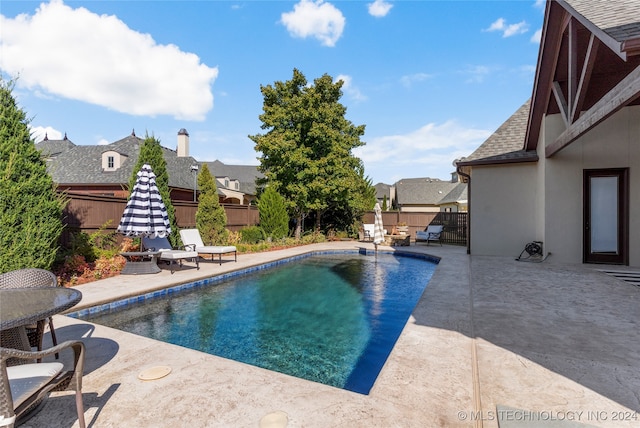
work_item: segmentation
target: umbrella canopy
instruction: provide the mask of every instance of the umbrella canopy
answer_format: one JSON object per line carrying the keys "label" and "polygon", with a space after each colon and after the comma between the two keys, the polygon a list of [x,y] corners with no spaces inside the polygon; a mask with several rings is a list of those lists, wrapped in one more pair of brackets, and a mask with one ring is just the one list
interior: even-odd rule
{"label": "umbrella canopy", "polygon": [[384,242],[384,233],[383,226],[382,211],[379,203],[377,201],[374,208],[375,217],[374,222],[374,227],[373,242],[376,246]]}
{"label": "umbrella canopy", "polygon": [[156,177],[149,164],[144,164],[137,174],[137,178],[133,189],[124,211],[117,230],[121,233],[127,236],[144,236],[153,238],[158,237],[163,238],[168,236],[171,232],[170,225],[166,208],[163,202],[155,180]]}

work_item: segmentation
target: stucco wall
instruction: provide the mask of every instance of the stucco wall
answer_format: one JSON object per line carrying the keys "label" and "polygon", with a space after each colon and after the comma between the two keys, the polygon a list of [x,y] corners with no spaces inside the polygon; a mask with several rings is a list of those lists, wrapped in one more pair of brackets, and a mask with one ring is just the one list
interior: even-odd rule
{"label": "stucco wall", "polygon": [[537,219],[536,208],[537,194],[536,177],[537,165],[533,163],[508,165],[473,167],[471,178],[471,253],[475,255],[485,255],[518,256],[527,243],[539,239],[536,232]]}
{"label": "stucco wall", "polygon": [[[631,266],[640,266],[640,181],[640,107],[627,107],[600,124],[551,158],[546,159],[540,152],[540,162],[544,163],[542,169],[545,179],[545,203],[544,228],[545,250],[551,251],[553,259],[562,262],[581,263],[583,244],[583,169],[618,168],[629,168],[630,208],[629,240],[630,246],[629,260]],[[544,139],[550,143],[564,127],[558,115],[545,118],[545,128]]]}

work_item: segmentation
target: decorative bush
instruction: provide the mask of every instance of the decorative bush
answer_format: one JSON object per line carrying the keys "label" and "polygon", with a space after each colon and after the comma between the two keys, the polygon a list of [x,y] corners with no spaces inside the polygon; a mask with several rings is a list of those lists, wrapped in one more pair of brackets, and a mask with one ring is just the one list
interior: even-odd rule
{"label": "decorative bush", "polygon": [[265,240],[265,233],[261,227],[257,226],[250,226],[240,230],[241,242],[244,243],[255,244]]}

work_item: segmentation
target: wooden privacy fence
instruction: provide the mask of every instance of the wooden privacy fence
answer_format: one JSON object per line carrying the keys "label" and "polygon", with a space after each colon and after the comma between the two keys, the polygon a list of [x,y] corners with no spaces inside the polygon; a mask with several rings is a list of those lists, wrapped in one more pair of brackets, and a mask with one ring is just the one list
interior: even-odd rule
{"label": "wooden privacy fence", "polygon": [[[82,231],[89,234],[103,228],[108,232],[117,230],[119,222],[127,202],[126,198],[69,193],[67,197],[69,201],[63,212],[63,223],[66,227],[61,238],[61,244],[69,244],[72,232]],[[259,224],[259,213],[257,207],[245,205],[221,204],[225,210],[227,218],[227,229],[236,231],[245,227]],[[195,228],[195,214],[198,206],[196,202],[173,201],[178,228]]]}
{"label": "wooden privacy fence", "polygon": [[[383,226],[390,234],[393,227],[403,223],[409,227],[409,234],[414,241],[417,230],[426,230],[428,225],[443,225],[443,243],[458,245],[467,245],[467,237],[468,213],[452,212],[412,212],[386,211],[382,213],[383,215]],[[375,215],[373,211],[369,211],[363,217],[363,223],[373,223]]]}

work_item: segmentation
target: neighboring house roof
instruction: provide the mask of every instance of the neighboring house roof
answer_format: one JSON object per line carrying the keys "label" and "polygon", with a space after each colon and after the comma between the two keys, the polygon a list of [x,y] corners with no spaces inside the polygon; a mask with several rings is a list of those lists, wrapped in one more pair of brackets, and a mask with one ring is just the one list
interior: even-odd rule
{"label": "neighboring house roof", "polygon": [[[75,145],[69,139],[59,140],[45,140],[35,145],[48,159],[47,165],[54,182],[63,185],[101,185],[128,184],[139,156],[139,151],[144,139],[138,137],[133,133],[128,136],[110,144],[102,145]],[[190,166],[201,163],[191,156],[178,156],[176,151],[162,146],[163,154],[169,176],[169,186],[173,188],[188,189],[194,189],[194,175]],[[207,163],[213,175],[218,176],[226,176],[240,181],[240,189],[242,193],[255,195],[255,178],[261,175],[254,166],[230,166],[217,161]],[[121,166],[114,171],[105,171],[102,167],[102,154],[107,151],[113,151],[122,155]]]}
{"label": "neighboring house roof", "polygon": [[55,157],[61,153],[66,151],[75,146],[75,144],[68,139],[65,134],[65,138],[62,140],[49,140],[47,136],[42,142],[38,143],[38,148],[46,155],[51,158]]}
{"label": "neighboring house roof", "polygon": [[463,183],[455,183],[443,180],[428,178],[422,178],[402,179],[395,184],[396,190],[396,198],[398,205],[428,205],[435,206],[440,204],[443,198],[450,194],[454,189],[460,185],[466,187],[467,185]]}
{"label": "neighboring house roof", "polygon": [[468,197],[467,192],[468,186],[464,183],[457,183],[456,187],[455,187],[445,196],[439,201],[439,205],[447,204],[464,203],[468,203]]}
{"label": "neighboring house roof", "polygon": [[376,195],[376,199],[383,200],[386,195],[388,201],[390,201],[391,197],[391,190],[392,186],[384,183],[379,183],[374,186],[376,192],[375,197]]}
{"label": "neighboring house roof", "polygon": [[[140,148],[144,140],[132,134],[111,144],[101,145],[72,145],[52,158],[49,164],[49,170],[55,182],[63,185],[104,184],[128,184],[138,159]],[[190,166],[197,163],[193,157],[177,157],[175,151],[162,147],[163,153],[169,174],[169,186],[175,188],[193,189],[193,175],[190,170]],[[123,156],[121,167],[111,171],[102,170],[102,154],[107,151],[115,151]],[[52,147],[62,147],[61,141],[48,141],[39,142],[36,147],[49,156]]]}
{"label": "neighboring house roof", "polygon": [[227,177],[238,180],[240,184],[240,191],[247,194],[256,195],[256,186],[255,181],[259,178],[264,178],[264,175],[259,171],[257,166],[243,165],[227,165],[218,160],[211,162],[205,162],[207,165],[212,175],[216,177]]}

